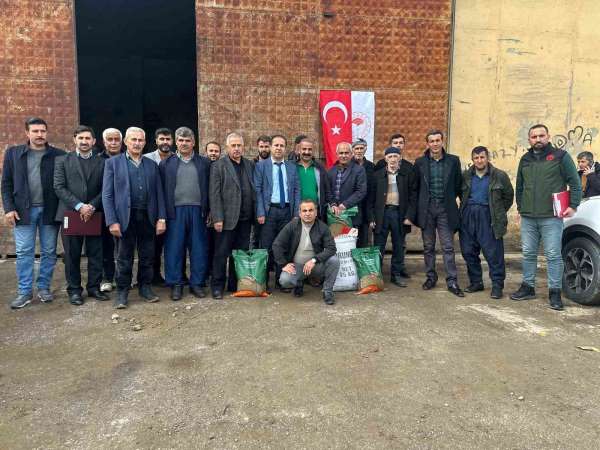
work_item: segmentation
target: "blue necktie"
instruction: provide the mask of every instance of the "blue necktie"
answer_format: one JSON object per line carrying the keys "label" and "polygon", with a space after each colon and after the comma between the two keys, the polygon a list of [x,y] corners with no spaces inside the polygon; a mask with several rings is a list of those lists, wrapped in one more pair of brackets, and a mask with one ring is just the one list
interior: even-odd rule
{"label": "blue necktie", "polygon": [[276,163],[279,169],[278,173],[279,187],[279,195],[280,193],[279,201],[281,209],[285,208],[285,189],[283,173],[283,169],[282,167],[283,163],[279,162],[281,163]]}

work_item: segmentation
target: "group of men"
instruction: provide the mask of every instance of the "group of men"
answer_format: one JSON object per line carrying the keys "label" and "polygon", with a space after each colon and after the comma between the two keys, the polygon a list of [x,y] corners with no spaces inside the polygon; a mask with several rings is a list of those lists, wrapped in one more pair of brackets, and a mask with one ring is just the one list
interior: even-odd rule
{"label": "group of men", "polygon": [[[151,286],[164,283],[171,288],[171,300],[181,300],[186,283],[192,295],[203,299],[209,276],[212,298],[221,299],[225,290],[235,291],[238,286],[231,252],[236,249],[265,248],[269,253],[267,277],[273,270],[275,287],[302,297],[305,279],[322,287],[324,302],[334,304],[333,286],[339,269],[335,242],[325,222],[328,210],[337,215],[355,206],[359,212],[351,218],[353,226],[359,230],[357,246],[377,245],[383,258],[390,233],[392,241],[390,282],[405,288],[410,277],[404,264],[406,235],[416,225],[422,232],[426,278],[422,289],[431,290],[438,281],[435,260],[437,235],[441,243],[448,291],[458,296],[484,290],[480,252],[488,261],[492,298],[501,299],[506,275],[503,238],[507,230],[507,213],[513,203],[514,193],[508,174],[490,164],[488,149],[479,145],[472,150],[472,166],[463,172],[459,158],[444,149],[444,134],[438,130],[427,132],[425,153],[412,164],[403,157],[405,138],[400,133],[391,136],[382,160],[374,164],[365,158],[367,143],[361,139],[336,145],[337,162],[328,170],[314,158],[315,143],[307,136],[299,136],[286,159],[287,140],[283,135],[260,136],[257,141],[258,154],[254,160],[244,157],[245,145],[242,135],[232,132],[225,138],[225,155],[216,141],[206,144],[203,156],[194,152],[195,136],[190,128],[158,129],[155,134],[156,150],[143,155],[147,137],[141,128],[129,127],[123,139],[120,130],[109,128],[102,133],[103,151],[97,151],[94,130],[82,125],[74,131],[74,151],[68,153],[47,144],[47,123],[38,117],[26,121],[27,143],[6,150],[2,178],[2,198],[7,224],[14,226],[17,261],[18,295],[10,304],[14,310],[28,305],[33,298],[35,241],[39,231],[41,255],[36,294],[42,302],[52,302],[51,281],[56,259],[57,237],[66,212],[75,210],[84,223],[102,212],[102,234],[82,236],[62,232],[68,300],[76,306],[84,303],[80,263],[84,245],[88,263],[87,296],[108,301],[108,292],[116,287],[115,308],[126,308],[132,283],[134,252],[138,253],[137,285],[140,297],[148,302],[159,301]],[[581,180],[569,154],[551,145],[546,125],[533,125],[528,133],[531,146],[521,159],[516,180],[516,203],[520,214],[523,249],[523,284],[511,297],[514,301],[535,298],[535,279],[540,239],[547,259],[550,307],[559,310],[563,308],[561,297],[562,263],[560,248],[563,219],[553,216],[552,193],[570,190],[570,205],[563,217],[572,216],[581,199]],[[469,284],[464,291],[459,287],[454,250],[454,236],[458,230],[462,255],[467,264]],[[160,273],[164,253],[164,277]]]}

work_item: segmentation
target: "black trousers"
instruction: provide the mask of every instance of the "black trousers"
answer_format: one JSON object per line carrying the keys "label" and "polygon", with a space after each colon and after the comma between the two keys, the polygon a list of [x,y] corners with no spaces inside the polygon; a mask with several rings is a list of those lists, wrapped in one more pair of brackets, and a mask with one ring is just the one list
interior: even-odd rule
{"label": "black trousers", "polygon": [[379,231],[375,235],[375,245],[379,247],[382,259],[384,255],[388,236],[391,233],[392,241],[391,278],[397,277],[405,269],[404,260],[404,242],[405,238],[403,220],[398,207],[389,206],[384,209],[383,224],[379,227]]}
{"label": "black trousers", "polygon": [[99,290],[102,279],[103,263],[103,259],[102,236],[74,236],[62,234],[64,253],[65,275],[67,282],[67,291],[69,295],[82,293],[81,278],[81,270],[80,266],[83,247],[85,245],[87,258],[88,278],[86,288],[89,291]]}
{"label": "black trousers", "polygon": [[467,264],[467,269],[470,282],[472,284],[482,283],[482,269],[480,257],[480,253],[482,252],[489,266],[489,275],[493,285],[503,288],[506,276],[505,267],[503,239],[496,239],[491,225],[491,215],[488,205],[467,204],[463,212],[461,219],[461,228],[459,234],[461,250],[464,259]]}
{"label": "black trousers", "polygon": [[[221,232],[215,232],[215,249],[211,281],[211,289],[216,289],[223,290],[225,286],[225,282],[228,277],[227,290],[232,291],[237,290],[237,279],[235,275],[235,268],[232,256],[232,250],[237,249],[248,250],[250,242],[250,235],[252,223],[249,219],[245,221],[239,221],[233,230],[224,230]],[[227,277],[227,262],[229,258],[229,276]]]}
{"label": "black trousers", "polygon": [[427,279],[432,279],[437,281],[438,277],[435,267],[436,263],[436,230],[439,237],[443,252],[443,259],[447,277],[446,276],[447,285],[457,282],[457,269],[455,261],[454,242],[454,230],[449,229],[448,216],[443,203],[431,200],[427,214],[426,225],[422,232],[422,236],[424,248],[424,259]]}
{"label": "black trousers", "polygon": [[153,268],[153,276],[158,277],[162,276],[161,273],[161,265],[163,256],[163,252],[165,241],[165,237],[166,233],[156,236],[155,241],[154,261]]}
{"label": "black trousers", "polygon": [[117,258],[117,268],[116,281],[118,290],[129,290],[132,280],[132,275],[135,249],[137,248],[138,256],[138,284],[143,285],[152,283],[155,246],[155,226],[149,221],[147,210],[143,209],[131,209],[130,221],[127,229],[119,240]]}
{"label": "black trousers", "polygon": [[290,207],[281,208],[276,206],[271,205],[264,224],[262,225],[260,235],[260,248],[268,250],[269,254],[267,275],[271,270],[275,270],[275,278],[277,285],[282,268],[275,264],[272,252],[272,245],[275,239],[282,229],[292,218]]}
{"label": "black trousers", "polygon": [[105,223],[103,221],[102,234],[102,255],[103,275],[103,279],[108,282],[114,281],[116,268],[115,261],[116,246],[117,240],[109,231]]}
{"label": "black trousers", "polygon": [[358,231],[357,248],[362,248],[370,246],[370,234],[371,230],[368,222],[363,219],[363,223],[358,226]]}

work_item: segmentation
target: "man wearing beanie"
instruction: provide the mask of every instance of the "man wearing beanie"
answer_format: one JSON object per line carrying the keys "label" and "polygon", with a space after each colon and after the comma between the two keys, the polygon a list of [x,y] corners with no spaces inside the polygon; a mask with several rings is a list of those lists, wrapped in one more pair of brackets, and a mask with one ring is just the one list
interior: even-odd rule
{"label": "man wearing beanie", "polygon": [[407,287],[406,280],[407,276],[404,263],[404,248],[405,232],[415,220],[417,193],[417,178],[412,164],[401,159],[401,150],[396,147],[388,147],[385,151],[385,159],[386,165],[375,172],[373,176],[373,192],[369,204],[368,216],[370,225],[374,232],[375,245],[379,247],[383,259],[389,233],[392,237],[392,256],[390,269],[391,277],[391,282],[401,287]]}

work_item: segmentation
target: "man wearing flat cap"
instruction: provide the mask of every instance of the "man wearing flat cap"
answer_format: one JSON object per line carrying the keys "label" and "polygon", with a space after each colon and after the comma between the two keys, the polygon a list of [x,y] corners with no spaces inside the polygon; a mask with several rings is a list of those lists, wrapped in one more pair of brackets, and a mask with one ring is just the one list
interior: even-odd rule
{"label": "man wearing flat cap", "polygon": [[379,247],[382,259],[385,252],[386,243],[390,233],[392,237],[391,282],[400,287],[407,287],[406,281],[407,275],[404,262],[404,243],[406,232],[415,220],[417,196],[417,185],[418,181],[412,164],[405,160],[401,159],[401,150],[396,147],[388,147],[385,151],[385,159],[386,165],[375,172],[373,176],[373,193],[368,203],[369,207],[368,211],[369,223],[374,232],[375,245]]}
{"label": "man wearing flat cap", "polygon": [[370,244],[370,231],[368,216],[369,200],[372,195],[375,165],[364,157],[367,149],[367,143],[364,139],[360,138],[352,143],[352,151],[354,162],[365,169],[367,184],[367,192],[360,205],[361,223],[358,229],[359,233],[357,243],[357,248],[368,247]]}

